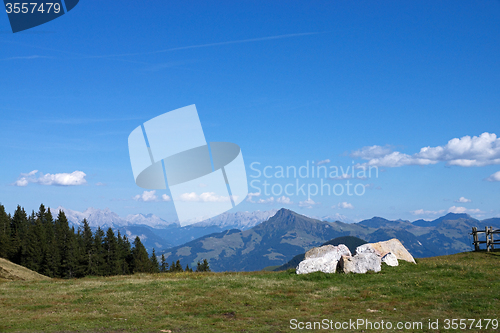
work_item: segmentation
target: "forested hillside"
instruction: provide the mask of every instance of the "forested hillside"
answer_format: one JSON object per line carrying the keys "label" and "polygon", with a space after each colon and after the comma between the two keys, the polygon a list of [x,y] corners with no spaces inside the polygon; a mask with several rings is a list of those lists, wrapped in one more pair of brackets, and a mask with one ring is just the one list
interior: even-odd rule
{"label": "forested hillside", "polygon": [[99,228],[93,233],[86,220],[82,221],[82,226],[75,230],[74,226],[70,228],[64,212],[60,211],[55,220],[50,211],[42,204],[37,212],[33,212],[28,216],[24,209],[19,205],[13,215],[7,214],[4,206],[0,204],[0,256],[46,276],[64,278],[81,277],[89,275],[106,276],[125,274],[131,274],[135,272],[158,272],[161,267],[164,271],[168,266],[164,263],[160,266],[154,252],[149,256],[139,237],[136,237],[132,245],[125,235],[115,234],[111,228],[106,231]]}

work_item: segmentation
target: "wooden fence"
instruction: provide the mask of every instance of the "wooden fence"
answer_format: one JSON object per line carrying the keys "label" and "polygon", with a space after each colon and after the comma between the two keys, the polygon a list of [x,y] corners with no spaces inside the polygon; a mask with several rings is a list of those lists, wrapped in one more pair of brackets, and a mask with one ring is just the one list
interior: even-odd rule
{"label": "wooden fence", "polygon": [[[473,242],[475,250],[475,251],[479,251],[480,249],[479,245],[482,244],[486,244],[486,249],[489,253],[489,251],[494,249],[494,245],[496,244],[500,245],[500,240],[494,240],[493,238],[493,234],[500,234],[500,229],[495,230],[494,231],[492,226],[488,227],[485,227],[485,231],[478,231],[477,227],[472,227]],[[479,234],[485,234],[487,240],[483,241],[479,241]]]}

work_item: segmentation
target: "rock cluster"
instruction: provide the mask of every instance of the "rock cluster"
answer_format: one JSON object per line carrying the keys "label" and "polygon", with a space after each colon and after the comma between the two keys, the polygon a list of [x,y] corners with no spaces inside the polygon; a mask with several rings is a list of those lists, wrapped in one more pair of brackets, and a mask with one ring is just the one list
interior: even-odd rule
{"label": "rock cluster", "polygon": [[337,246],[327,245],[315,248],[312,249],[306,252],[304,260],[300,262],[296,270],[296,274],[305,274],[313,272],[320,271],[326,273],[335,273],[338,265],[339,260],[344,256],[351,256],[351,253],[347,246],[341,244]]}
{"label": "rock cluster", "polygon": [[356,248],[356,254],[369,252],[374,253],[381,257],[385,256],[387,253],[391,253],[395,255],[398,260],[403,260],[414,263],[416,262],[412,256],[402,244],[398,239],[394,238],[393,239],[386,241],[375,243],[368,243],[360,246]]}
{"label": "rock cluster", "polygon": [[296,270],[296,274],[305,274],[320,271],[326,273],[334,273],[338,270],[347,273],[366,273],[367,271],[380,272],[382,261],[389,266],[398,266],[398,260],[403,260],[414,263],[416,261],[399,240],[395,238],[384,242],[368,243],[360,246],[356,248],[356,253],[353,257],[349,250],[345,245],[341,244],[337,246],[328,245],[314,248],[306,252],[304,260],[300,262]]}

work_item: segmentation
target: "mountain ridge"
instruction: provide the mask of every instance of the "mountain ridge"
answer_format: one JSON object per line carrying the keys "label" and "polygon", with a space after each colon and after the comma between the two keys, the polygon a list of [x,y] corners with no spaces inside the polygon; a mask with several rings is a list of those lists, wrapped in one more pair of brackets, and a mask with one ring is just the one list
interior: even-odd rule
{"label": "mountain ridge", "polygon": [[340,222],[330,222],[320,221],[294,212],[287,209],[280,209],[274,216],[247,231],[231,230],[205,236],[182,245],[162,251],[168,262],[179,260],[184,264],[194,264],[199,260],[208,259],[213,271],[239,271],[258,270],[270,266],[283,265],[295,256],[336,237],[349,236],[357,237],[369,242],[384,241],[393,238],[399,239],[414,257],[427,257],[467,251],[472,249],[468,234],[473,226],[480,226],[484,223],[467,215],[448,215],[444,218],[434,220],[434,226],[424,226],[415,225],[408,221],[400,220],[393,221],[378,217],[351,224]]}

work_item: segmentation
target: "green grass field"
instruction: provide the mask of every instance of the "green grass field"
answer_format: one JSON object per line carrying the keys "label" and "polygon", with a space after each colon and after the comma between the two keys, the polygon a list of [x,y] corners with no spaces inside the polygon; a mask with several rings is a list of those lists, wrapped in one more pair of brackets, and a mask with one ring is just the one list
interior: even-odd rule
{"label": "green grass field", "polygon": [[[422,329],[413,328],[408,330],[382,329],[377,331],[437,332],[445,330],[445,319],[482,319],[482,329],[467,325],[467,329],[455,331],[482,332],[499,332],[491,324],[485,329],[485,319],[500,319],[500,253],[478,252],[423,259],[418,260],[418,264],[401,263],[399,267],[383,267],[382,272],[375,274],[322,274],[297,275],[293,272],[214,273],[142,274],[104,278],[91,277],[75,280],[60,280],[25,282],[20,281],[0,282],[0,332],[244,332],[269,332],[300,331],[290,329],[290,320],[295,318],[299,322],[312,322],[326,319],[334,323],[360,319],[376,322],[423,322]],[[433,322],[439,320],[438,330],[428,328],[429,319]],[[352,327],[339,331],[372,331]]]}

